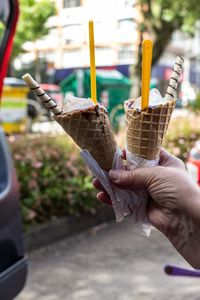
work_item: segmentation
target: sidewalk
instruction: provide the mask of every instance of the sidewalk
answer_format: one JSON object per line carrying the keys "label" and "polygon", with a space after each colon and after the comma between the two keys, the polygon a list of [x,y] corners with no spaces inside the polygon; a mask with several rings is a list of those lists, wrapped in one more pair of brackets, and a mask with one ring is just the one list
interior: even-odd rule
{"label": "sidewalk", "polygon": [[187,278],[171,278],[164,274],[163,270],[163,266],[168,263],[186,267],[187,265],[184,261],[173,249],[166,239],[157,231],[152,232],[151,237],[147,238],[138,233],[135,229],[131,218],[128,218],[120,224],[113,223],[107,226],[102,226],[101,230],[91,230],[75,237],[70,238],[33,252],[29,256],[29,277],[26,287],[17,300],[108,300],[186,300],[190,299],[195,300],[199,299],[200,289],[200,283],[199,279]]}

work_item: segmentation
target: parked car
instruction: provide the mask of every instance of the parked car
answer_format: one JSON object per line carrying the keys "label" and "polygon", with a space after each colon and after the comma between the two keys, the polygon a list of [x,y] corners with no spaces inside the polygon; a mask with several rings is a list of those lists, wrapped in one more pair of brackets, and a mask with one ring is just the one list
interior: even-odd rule
{"label": "parked car", "polygon": [[[31,90],[28,95],[28,113],[29,117],[34,118],[38,117],[39,114],[43,116],[46,116],[49,120],[50,118],[50,114],[49,110],[44,107],[43,105],[39,105],[39,109],[38,106],[38,101],[35,95]],[[62,107],[63,100],[63,96],[60,89],[60,86],[53,84],[40,84],[41,88],[53,99],[55,100],[59,107]]]}
{"label": "parked car", "polygon": [[[27,273],[27,259],[24,252],[23,241],[21,218],[19,205],[20,201],[19,186],[16,175],[15,169],[7,142],[7,138],[1,127],[0,130],[0,213],[0,300],[10,300],[15,299],[25,285]],[[1,97],[3,82],[7,72],[15,32],[19,13],[19,0],[5,0],[0,2],[0,51],[1,55],[0,64],[0,103],[1,101]],[[7,97],[4,104],[4,116],[9,122],[13,120],[13,114],[16,118],[15,120],[25,116],[26,112],[26,100],[25,96],[27,92],[23,87],[18,89],[13,88],[13,79],[7,79],[10,81],[8,85],[12,84],[11,90],[15,92],[10,94],[9,87],[7,87],[6,95]],[[17,95],[22,101],[18,102]]]}
{"label": "parked car", "polygon": [[197,141],[195,145],[191,150],[186,165],[188,172],[193,180],[200,186],[200,141]]}
{"label": "parked car", "polygon": [[22,79],[17,78],[13,77],[5,77],[3,83],[3,88],[1,98],[2,98],[1,109],[1,122],[3,129],[6,134],[21,133],[26,131],[27,119],[27,107],[28,103],[27,98],[28,92],[28,88]]}

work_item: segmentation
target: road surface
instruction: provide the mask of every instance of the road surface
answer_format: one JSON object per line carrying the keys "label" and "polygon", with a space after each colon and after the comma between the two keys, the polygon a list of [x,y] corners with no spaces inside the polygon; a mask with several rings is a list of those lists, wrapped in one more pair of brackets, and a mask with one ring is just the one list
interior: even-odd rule
{"label": "road surface", "polygon": [[178,277],[174,278],[168,276],[163,272],[163,268],[166,263],[174,264],[184,267],[189,267],[186,263],[175,251],[166,239],[158,231],[153,231],[150,238],[147,238],[138,233],[131,218],[128,218],[120,224],[105,224],[99,228],[90,230],[80,235],[57,242],[45,248],[40,249],[34,252],[29,255],[29,275],[27,284],[21,295],[17,297],[17,300],[87,300],[174,300],[184,300],[189,299],[196,300],[200,300],[200,279]]}

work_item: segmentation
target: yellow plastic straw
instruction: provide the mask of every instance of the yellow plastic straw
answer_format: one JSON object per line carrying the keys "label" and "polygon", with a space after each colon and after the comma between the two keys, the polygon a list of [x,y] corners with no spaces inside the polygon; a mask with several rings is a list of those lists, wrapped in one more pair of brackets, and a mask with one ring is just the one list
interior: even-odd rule
{"label": "yellow plastic straw", "polygon": [[152,57],[153,43],[151,40],[144,40],[142,44],[142,110],[147,108],[148,107],[149,99],[150,84],[151,70]]}
{"label": "yellow plastic straw", "polygon": [[95,57],[95,53],[94,36],[94,28],[93,21],[89,21],[89,40],[90,58],[90,75],[91,93],[91,98],[95,104],[97,103],[96,86],[96,74]]}

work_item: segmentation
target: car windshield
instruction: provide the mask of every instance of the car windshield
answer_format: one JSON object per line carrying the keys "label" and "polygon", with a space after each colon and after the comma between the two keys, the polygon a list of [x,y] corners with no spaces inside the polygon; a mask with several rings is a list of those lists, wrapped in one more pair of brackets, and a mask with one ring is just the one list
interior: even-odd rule
{"label": "car windshield", "polygon": [[59,94],[61,92],[59,90],[55,90],[51,89],[49,90],[45,90],[47,94],[50,93]]}

